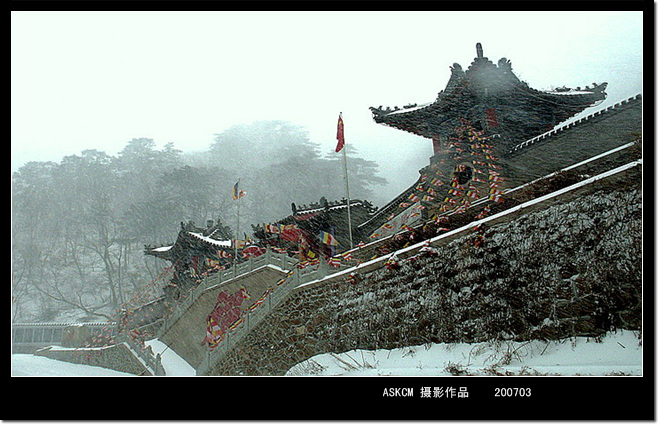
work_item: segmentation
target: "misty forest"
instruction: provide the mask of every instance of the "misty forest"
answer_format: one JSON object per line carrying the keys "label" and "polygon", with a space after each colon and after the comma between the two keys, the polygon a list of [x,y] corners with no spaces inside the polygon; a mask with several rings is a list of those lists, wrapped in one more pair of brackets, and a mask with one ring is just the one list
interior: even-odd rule
{"label": "misty forest", "polygon": [[[241,199],[239,232],[251,235],[252,225],[275,221],[291,214],[291,203],[301,204],[317,202],[322,195],[331,200],[345,197],[341,155],[332,151],[323,154],[304,128],[283,121],[263,121],[231,127],[216,136],[206,152],[182,153],[171,142],[158,149],[154,140],[146,138],[133,138],[114,156],[98,150],[84,150],[80,154],[63,157],[60,162],[28,162],[12,175],[13,322],[105,321],[114,319],[117,310],[126,306],[147,286],[155,288],[150,295],[154,298],[161,295],[157,289],[166,282],[162,275],[166,262],[143,253],[145,245],[174,243],[182,222],[192,221],[202,226],[209,220],[222,222],[233,236],[236,230],[236,207],[231,195],[232,186],[240,179],[240,187],[248,194]],[[349,152],[350,191],[352,198],[372,199],[376,188],[387,183],[377,173],[377,163],[359,157],[353,147]]]}

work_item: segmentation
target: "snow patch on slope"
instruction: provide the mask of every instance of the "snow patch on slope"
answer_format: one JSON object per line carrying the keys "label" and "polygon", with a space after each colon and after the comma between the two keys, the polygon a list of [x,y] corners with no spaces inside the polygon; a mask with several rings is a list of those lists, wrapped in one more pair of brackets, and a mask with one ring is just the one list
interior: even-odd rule
{"label": "snow patch on slope", "polygon": [[599,340],[581,337],[547,342],[534,340],[527,342],[504,341],[473,343],[430,344],[387,350],[354,350],[338,354],[328,353],[315,356],[291,368],[286,375],[293,376],[315,375],[322,376],[433,376],[468,375],[575,375],[592,376],[615,375],[642,375],[642,345],[636,334],[630,331],[619,331],[608,335]]}

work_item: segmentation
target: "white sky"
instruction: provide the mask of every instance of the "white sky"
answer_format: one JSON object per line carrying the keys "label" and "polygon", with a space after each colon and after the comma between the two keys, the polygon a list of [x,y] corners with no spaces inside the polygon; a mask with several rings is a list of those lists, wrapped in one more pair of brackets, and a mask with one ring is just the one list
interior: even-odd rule
{"label": "white sky", "polygon": [[565,85],[573,87],[608,81],[608,97],[600,109],[642,92],[642,12],[399,12],[11,12],[11,119],[12,171],[31,160],[58,162],[65,155],[78,154],[85,149],[96,149],[115,155],[131,138],[152,137],[160,147],[169,141],[182,151],[207,150],[215,135],[236,124],[275,119],[286,120],[309,129],[311,141],[321,144],[324,153],[335,147],[337,113],[343,111],[346,138],[365,158],[377,161],[387,179],[402,169],[400,180],[392,182],[393,195],[411,184],[431,154],[431,141],[373,123],[368,107],[432,102],[449,80],[449,66],[456,62],[466,68],[476,55],[475,43],[482,42],[485,55],[495,63],[503,56],[511,60],[514,72],[533,88],[542,89]]}

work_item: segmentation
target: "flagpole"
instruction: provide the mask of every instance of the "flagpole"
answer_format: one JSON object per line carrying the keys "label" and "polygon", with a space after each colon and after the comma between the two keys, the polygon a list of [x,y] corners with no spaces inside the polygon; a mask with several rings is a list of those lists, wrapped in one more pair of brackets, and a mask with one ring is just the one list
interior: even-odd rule
{"label": "flagpole", "polygon": [[[349,233],[350,249],[353,249],[353,245],[352,228],[351,222],[350,199],[348,174],[346,150],[345,146],[342,148],[343,154],[344,174],[346,190],[347,204],[348,228]],[[340,117],[342,121],[342,112],[340,112]]]}
{"label": "flagpole", "polygon": [[[331,245],[330,243],[331,257],[335,256],[335,246],[333,243]],[[332,225],[331,228],[331,236],[334,237],[335,237],[335,226]]]}
{"label": "flagpole", "polygon": [[234,250],[234,267],[236,266],[237,262],[237,258],[239,230],[240,224],[240,198],[243,196],[240,196],[240,187],[239,185],[240,181],[240,177],[238,180],[237,187],[238,187],[236,195],[238,196],[237,201],[238,201],[237,206],[237,218],[236,233],[234,243],[235,243]]}

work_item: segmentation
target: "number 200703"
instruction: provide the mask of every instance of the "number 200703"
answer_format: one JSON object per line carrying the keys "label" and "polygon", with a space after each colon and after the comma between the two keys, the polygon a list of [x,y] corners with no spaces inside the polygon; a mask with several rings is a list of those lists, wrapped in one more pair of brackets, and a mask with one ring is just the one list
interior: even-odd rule
{"label": "number 200703", "polygon": [[531,388],[494,388],[494,397],[531,397]]}

